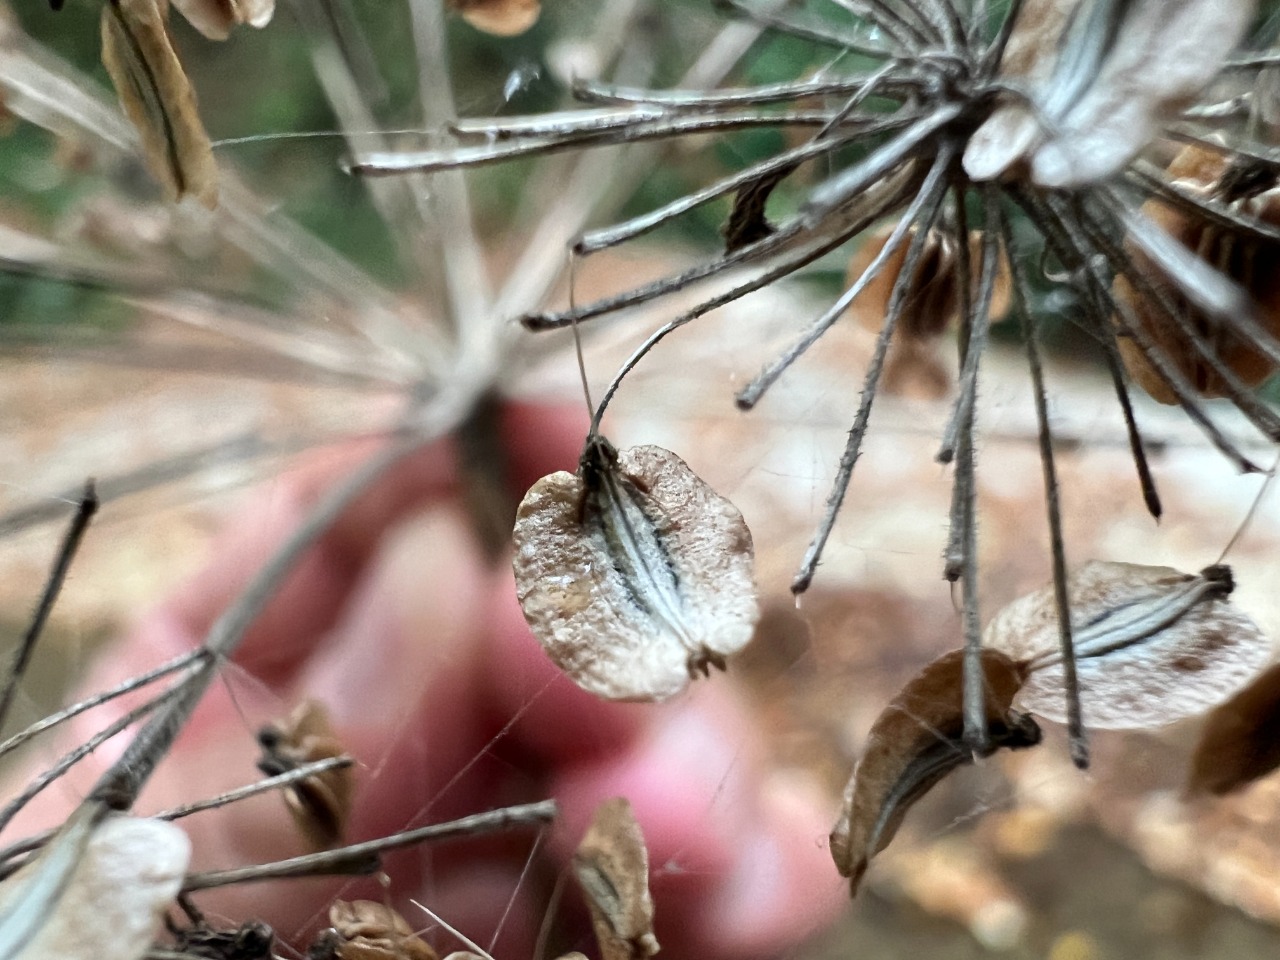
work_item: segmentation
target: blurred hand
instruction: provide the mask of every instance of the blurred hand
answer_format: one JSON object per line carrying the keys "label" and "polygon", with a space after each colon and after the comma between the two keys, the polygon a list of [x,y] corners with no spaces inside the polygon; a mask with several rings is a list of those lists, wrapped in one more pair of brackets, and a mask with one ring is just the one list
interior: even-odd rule
{"label": "blurred hand", "polygon": [[[407,459],[352,505],[286,581],[143,794],[138,813],[151,812],[254,780],[257,726],[286,716],[301,699],[318,698],[327,706],[341,742],[357,760],[357,799],[346,840],[356,841],[514,803],[555,797],[562,814],[541,847],[555,865],[540,859],[526,872],[534,831],[402,851],[386,858],[390,895],[414,927],[430,927],[431,921],[406,901],[413,896],[486,948],[502,924],[494,951],[500,960],[529,959],[556,871],[565,866],[599,801],[618,794],[630,798],[649,844],[658,936],[667,957],[735,960],[779,954],[831,918],[846,895],[825,848],[833,811],[801,780],[769,772],[762,758],[760,733],[724,675],[700,682],[674,702],[658,706],[606,704],[580,691],[551,664],[530,635],[516,603],[509,564],[486,564],[467,529],[451,446],[441,443]],[[303,468],[272,481],[218,538],[210,565],[141,623],[94,671],[93,690],[196,647],[211,624],[321,496],[375,449],[365,442],[314,455]],[[306,852],[279,796],[269,795],[180,821],[192,836],[198,869],[264,862]],[[384,898],[375,881],[338,879],[237,887],[196,902],[236,922],[258,916],[303,949],[333,896]],[[504,439],[520,491],[546,472],[575,467],[584,428],[579,413],[514,405],[504,412]],[[75,798],[64,788],[36,804],[43,820]],[[94,771],[113,760],[121,747],[112,742],[93,759]],[[561,902],[572,914],[579,894],[571,883]],[[106,722],[99,710],[89,715],[95,730]],[[462,946],[432,934],[447,951]],[[573,947],[598,954],[586,938]]]}

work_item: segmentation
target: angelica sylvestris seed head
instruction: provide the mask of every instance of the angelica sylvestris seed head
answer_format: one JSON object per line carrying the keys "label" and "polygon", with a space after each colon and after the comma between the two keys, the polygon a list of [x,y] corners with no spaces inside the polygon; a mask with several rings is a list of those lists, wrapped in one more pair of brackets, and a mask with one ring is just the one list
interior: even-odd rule
{"label": "angelica sylvestris seed head", "polygon": [[[841,874],[849,879],[852,894],[856,894],[870,859],[892,840],[909,808],[952,770],[975,759],[963,742],[963,650],[956,650],[939,657],[911,680],[873,723],[866,748],[846,788],[842,813],[830,837],[830,851]],[[1010,708],[1025,675],[1023,668],[1001,652],[984,649],[981,656],[986,695],[984,710],[990,749],[1030,747],[1040,742],[1040,731],[1032,719]]]}
{"label": "angelica sylvestris seed head", "polygon": [[[1228,601],[1233,586],[1229,568],[1215,565],[1194,576],[1166,567],[1092,561],[1070,576],[1068,583],[1082,714],[1085,726],[1107,729],[1151,729],[1212,709],[1249,681],[1270,656],[1270,645],[1260,628]],[[1053,586],[1049,585],[1006,606],[989,624],[982,642],[1025,666],[1029,673],[1014,705],[1059,723],[1066,720],[1065,683]]]}
{"label": "angelica sylvestris seed head", "polygon": [[[335,846],[342,842],[354,797],[355,779],[351,766],[324,771],[296,782],[286,790],[285,797],[291,814],[300,831],[314,849],[323,849]],[[323,705],[313,699],[299,705],[287,720],[267,725],[258,732],[258,740],[264,752],[257,765],[264,773],[274,776],[306,764],[344,755],[346,751],[335,735]]]}
{"label": "angelica sylvestris seed head", "polygon": [[601,437],[589,440],[577,473],[557,472],[535,483],[520,505],[514,530],[516,591],[530,628],[554,662],[582,688],[607,700],[664,700],[685,688],[692,676],[705,673],[748,644],[759,614],[753,570],[754,555],[750,533],[738,509],[706,485],[676,454],[654,445],[618,450]]}

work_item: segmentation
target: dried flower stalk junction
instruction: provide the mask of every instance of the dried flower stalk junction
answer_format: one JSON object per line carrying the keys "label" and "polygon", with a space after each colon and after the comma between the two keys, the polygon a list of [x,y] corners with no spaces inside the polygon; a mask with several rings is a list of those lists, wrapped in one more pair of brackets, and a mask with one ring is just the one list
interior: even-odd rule
{"label": "dried flower stalk junction", "polygon": [[[917,314],[925,303],[954,302],[961,351],[957,395],[937,456],[956,470],[944,575],[962,585],[964,648],[920,675],[921,690],[945,675],[955,708],[926,744],[917,744],[919,724],[855,782],[832,848],[855,883],[869,857],[887,842],[911,799],[957,763],[1039,739],[1034,723],[1013,704],[1067,722],[1075,762],[1086,765],[1087,676],[1196,679],[1213,663],[1226,678],[1186,698],[1199,711],[1227,698],[1261,665],[1262,635],[1226,603],[1230,574],[1212,566],[1196,578],[1155,567],[1139,574],[1087,568],[1068,578],[1033,287],[1064,272],[1082,298],[1084,330],[1100,344],[1123,413],[1144,503],[1156,518],[1162,511],[1128,393],[1126,371],[1157,399],[1180,405],[1216,447],[1242,470],[1260,469],[1217,424],[1203,400],[1225,396],[1269,442],[1280,441],[1280,418],[1251,389],[1280,363],[1269,269],[1280,234],[1272,208],[1277,162],[1266,132],[1276,110],[1258,76],[1273,66],[1268,25],[1251,3],[1203,0],[1012,0],[1008,6],[955,0],[840,0],[823,16],[802,17],[775,5],[729,7],[758,26],[803,37],[834,52],[834,66],[817,77],[751,88],[651,90],[583,79],[574,92],[595,107],[525,118],[455,121],[451,132],[476,145],[397,153],[353,137],[350,171],[363,177],[417,177],[526,157],[764,127],[800,131],[804,141],[639,217],[581,234],[571,252],[580,258],[634,239],[717,197],[734,196],[723,254],[688,270],[606,299],[521,318],[531,331],[570,327],[719,278],[733,282],[655,330],[620,368],[596,409],[576,487],[561,479],[557,496],[577,503],[558,523],[559,549],[611,562],[618,625],[590,616],[594,644],[676,644],[651,686],[622,675],[593,683],[605,695],[661,697],[684,685],[670,674],[720,662],[745,640],[711,640],[697,612],[714,608],[681,573],[708,508],[724,514],[731,558],[751,557],[740,517],[667,452],[614,451],[599,434],[602,416],[625,378],[659,341],[708,312],[794,273],[887,221],[894,226],[847,290],[736,398],[746,411],[862,296],[887,286],[880,329],[827,508],[792,587],[807,589],[839,512],[894,339],[927,336],[942,324]],[[466,390],[436,395],[392,446],[331,495],[216,624],[201,650],[136,682],[176,675],[174,686],[145,706],[150,718],[63,831],[6,850],[8,870],[27,857],[0,910],[0,954],[27,957],[73,884],[70,878],[117,811],[128,809],[214,676],[288,569],[352,498],[408,452],[464,421],[495,375],[501,337],[492,334]],[[1035,390],[1054,572],[1053,584],[995,622],[1034,621],[984,645],[978,606],[975,492],[976,394],[999,288],[1007,283],[1020,322]],[[108,66],[153,168],[175,194],[215,202],[206,142],[154,1],[111,0],[104,10]],[[410,834],[245,871],[182,878],[186,892],[257,877],[374,869],[378,850],[428,836]],[[805,195],[798,211],[774,223],[766,214],[770,194],[805,163],[836,170]],[[545,820],[552,808],[535,805],[425,832]],[[344,760],[331,755],[279,773],[260,788],[302,783]],[[754,601],[749,575],[729,603],[750,626]],[[529,616],[543,643],[566,625],[541,611]],[[948,272],[946,297],[922,294],[925,273]],[[582,660],[581,638],[561,637],[567,670]],[[51,105],[23,87],[30,115],[46,121]],[[98,283],[91,271],[44,265],[46,273]],[[526,569],[528,596],[554,573],[540,566]],[[1034,633],[1054,648],[1013,651]],[[635,669],[634,660],[610,648],[599,657]],[[1093,619],[1080,614],[1089,595],[1103,604]],[[231,3],[231,22],[262,20]],[[648,456],[655,472],[618,464]],[[33,263],[10,259],[8,269],[32,273]],[[991,683],[993,668],[1013,680]]]}

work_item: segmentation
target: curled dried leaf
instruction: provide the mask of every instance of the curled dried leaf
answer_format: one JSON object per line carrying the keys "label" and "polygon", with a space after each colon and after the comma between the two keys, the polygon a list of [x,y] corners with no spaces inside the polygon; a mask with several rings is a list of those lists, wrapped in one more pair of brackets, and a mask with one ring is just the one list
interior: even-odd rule
{"label": "curled dried leaf", "polygon": [[[1129,306],[1136,321],[1166,357],[1204,398],[1230,395],[1221,375],[1197,352],[1188,335],[1188,327],[1200,333],[1223,364],[1247,386],[1256,386],[1276,371],[1276,364],[1252,343],[1234,334],[1222,321],[1194,307],[1134,243],[1126,243],[1126,249],[1142,273],[1144,281],[1176,308],[1177,316],[1170,315],[1150,293],[1124,274],[1116,276],[1113,287],[1116,298]],[[1255,317],[1274,335],[1280,333],[1280,243],[1236,232],[1155,199],[1143,206],[1143,212],[1169,236],[1244,288],[1256,303]],[[1193,144],[1180,152],[1166,172],[1176,188],[1196,196],[1221,201],[1271,227],[1280,226],[1280,191],[1272,174],[1265,179],[1266,189],[1256,192],[1243,169],[1229,164],[1225,155]],[[1178,398],[1131,339],[1122,334],[1117,340],[1124,364],[1135,381],[1158,402],[1178,404]]]}
{"label": "curled dried leaf", "polygon": [[[323,705],[313,699],[304,702],[284,721],[263,727],[256,736],[264,752],[257,765],[267,775],[278,775],[308,763],[346,755],[343,746],[335,735]],[[310,844],[317,849],[329,848],[342,842],[353,801],[355,785],[354,772],[349,766],[306,777],[290,786],[285,793],[287,805],[299,829]]]}
{"label": "curled dried leaf", "polygon": [[694,675],[719,666],[750,641],[758,615],[751,535],[738,509],[706,485],[677,455],[654,445],[617,450],[599,436],[589,441],[577,473],[559,472],[543,478],[530,489],[520,506],[514,531],[517,596],[529,625],[553,661],[585,690],[612,700],[661,700],[682,690]]}
{"label": "curled dried leaf", "polygon": [[[50,899],[42,903],[36,887],[41,886],[41,870],[64,852],[55,840],[37,859],[0,884],[0,941],[9,960],[139,960],[149,951],[163,915],[179,891],[190,856],[190,842],[182,829],[166,821],[113,815],[92,829],[64,883],[48,885],[44,892]],[[10,911],[35,911],[36,929],[14,945],[8,935],[9,920],[16,919],[20,927],[24,918]],[[90,826],[83,822],[70,829]]]}
{"label": "curled dried leaf", "polygon": [[[1228,566],[1210,566],[1196,576],[1166,567],[1092,561],[1071,575],[1068,582],[1082,712],[1085,725],[1106,729],[1140,729],[1157,727],[1210,710],[1245,684],[1270,656],[1270,644],[1258,627],[1227,600],[1234,586]],[[1066,720],[1066,697],[1054,589],[1051,584],[1008,605],[988,625],[983,642],[1027,667],[1029,674],[1016,700],[1017,706],[1059,723]]]}
{"label": "curled dried leaf", "polygon": [[171,0],[174,7],[198,30],[209,39],[225,40],[234,26],[245,24],[258,28],[266,27],[274,14],[275,0]]}
{"label": "curled dried leaf", "polygon": [[1280,665],[1274,665],[1254,679],[1250,684],[1209,714],[1192,759],[1187,793],[1222,795],[1238,790],[1280,768]]}
{"label": "curled dried leaf", "polygon": [[[842,814],[830,837],[832,855],[841,874],[850,880],[851,893],[856,894],[870,859],[889,844],[910,807],[957,766],[973,762],[975,756],[963,743],[963,651],[957,650],[939,657],[910,681],[875,721],[869,734],[866,748],[846,789]],[[1030,747],[1040,742],[1040,731],[1032,719],[1010,709],[1025,675],[1020,665],[997,650],[983,650],[981,663],[985,680],[985,713],[991,749]]]}
{"label": "curled dried leaf", "polygon": [[474,28],[498,36],[514,36],[525,32],[537,22],[540,14],[540,0],[447,0],[449,6]]}
{"label": "curled dried leaf", "polygon": [[438,960],[438,955],[427,943],[416,936],[406,920],[394,908],[378,902],[362,900],[352,901],[335,900],[329,910],[330,928],[321,934],[311,952],[331,960]]}
{"label": "curled dried leaf", "polygon": [[586,898],[603,960],[636,960],[651,957],[658,952],[659,946],[653,932],[653,904],[649,888],[648,852],[628,800],[620,797],[608,800],[600,805],[587,832],[573,856],[574,870]]}
{"label": "curled dried leaf", "polygon": [[192,196],[211,209],[217,203],[217,171],[209,138],[198,115],[194,91],[170,42],[164,10],[156,0],[111,0],[102,7],[102,60],[116,90],[123,109],[139,133],[147,165],[173,201]]}
{"label": "curled dried leaf", "polygon": [[[1201,91],[1214,78],[1250,24],[1256,4],[1250,0],[1093,0],[1032,0],[1024,5],[1002,64],[1011,79],[1022,78],[1030,86],[1035,110],[1019,103],[1001,105],[973,135],[964,155],[965,170],[976,180],[996,179],[1025,158],[1030,161],[1031,180],[1042,186],[1069,189],[1113,176],[1154,138],[1162,121]],[[1035,111],[1049,122],[1041,125]]]}

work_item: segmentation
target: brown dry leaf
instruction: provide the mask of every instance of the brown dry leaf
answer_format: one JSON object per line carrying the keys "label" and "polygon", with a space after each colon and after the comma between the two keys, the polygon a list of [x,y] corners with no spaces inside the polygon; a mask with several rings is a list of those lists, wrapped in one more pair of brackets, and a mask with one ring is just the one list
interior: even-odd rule
{"label": "brown dry leaf", "polygon": [[640,829],[627,799],[619,797],[605,801],[598,807],[592,822],[573,857],[574,870],[585,895],[603,960],[636,960],[654,956],[660,949],[653,932],[653,904],[649,888],[648,852]]}
{"label": "brown dry leaf", "polygon": [[[1270,657],[1270,645],[1258,626],[1226,600],[1234,585],[1227,566],[1210,566],[1196,576],[1167,567],[1091,561],[1068,578],[1083,723],[1087,726],[1106,729],[1141,729],[1158,727],[1212,709],[1245,684]],[[1066,705],[1054,590],[1051,584],[1008,605],[988,624],[983,643],[1024,665],[1030,672],[1017,698],[1018,707],[1059,723],[1066,720]]]}
{"label": "brown dry leaf", "polygon": [[1205,793],[1221,796],[1232,792],[1280,768],[1280,664],[1265,671],[1232,698],[1215,709],[1208,717],[1192,759],[1187,792],[1192,795]]}
{"label": "brown dry leaf", "polygon": [[209,39],[226,40],[234,26],[246,23],[256,28],[264,28],[270,21],[274,13],[275,0],[170,0],[173,6],[198,30]]}
{"label": "brown dry leaf", "polygon": [[[869,732],[867,746],[846,788],[842,813],[830,837],[832,855],[840,872],[850,880],[851,893],[855,895],[870,858],[888,846],[910,807],[957,766],[974,761],[973,753],[963,744],[963,651],[956,650],[939,657],[910,681],[877,719]],[[981,655],[986,689],[985,713],[992,750],[1033,746],[1040,741],[1040,730],[1031,718],[1012,711],[1011,704],[1025,676],[1020,665],[998,651],[984,650]]]}
{"label": "brown dry leaf", "polygon": [[[303,835],[314,848],[326,849],[342,842],[354,798],[355,778],[351,767],[327,770],[299,781],[286,790],[285,795],[290,812]],[[257,734],[264,753],[258,764],[259,769],[269,775],[278,775],[305,764],[345,755],[346,751],[335,735],[323,705],[313,699],[299,705],[287,720],[264,727]]]}
{"label": "brown dry leaf", "polygon": [[[1126,249],[1149,283],[1180,310],[1181,322],[1169,315],[1154,298],[1146,295],[1125,275],[1117,275],[1112,289],[1117,299],[1130,307],[1136,320],[1159,349],[1203,397],[1212,398],[1228,395],[1223,379],[1193,347],[1184,329],[1189,325],[1203,335],[1224,365],[1248,387],[1257,386],[1277,370],[1274,362],[1254,345],[1232,334],[1225,323],[1194,307],[1134,243],[1126,243]],[[1236,233],[1157,200],[1149,200],[1143,207],[1143,213],[1173,239],[1247,290],[1256,305],[1255,316],[1273,335],[1280,334],[1280,243]],[[1280,186],[1246,196],[1233,196],[1233,182],[1240,182],[1239,170],[1232,171],[1222,153],[1194,145],[1182,149],[1166,173],[1177,188],[1192,194],[1233,204],[1239,211],[1273,227],[1280,226]],[[1178,404],[1178,398],[1128,336],[1117,337],[1123,362],[1132,377],[1151,397],[1164,404]]]}
{"label": "brown dry leaf", "polygon": [[1033,99],[1052,127],[1052,135],[1045,135],[1025,105],[1000,106],[972,137],[964,158],[965,170],[977,181],[999,177],[1021,160],[1029,158],[1032,181],[1044,187],[1069,188],[1099,181],[1115,174],[1156,137],[1160,124],[1173,110],[1193,99],[1217,74],[1253,19],[1254,0],[1112,0],[1083,4],[1075,0],[1046,0],[1027,4],[1013,35],[1019,40],[1010,69],[1030,82]]}
{"label": "brown dry leaf", "polygon": [[326,954],[330,951],[339,960],[438,960],[438,954],[426,943],[416,936],[406,920],[394,908],[378,902],[363,900],[351,901],[335,900],[328,911],[331,930],[324,939]]}
{"label": "brown dry leaf", "polygon": [[211,209],[217,204],[217,170],[209,139],[198,114],[194,91],[171,45],[164,14],[157,0],[110,0],[103,8],[101,23],[103,62],[118,94],[123,109],[139,133],[147,166],[165,188],[170,201],[192,196]]}
{"label": "brown dry leaf", "polygon": [[675,453],[652,445],[616,451],[603,437],[590,440],[577,473],[559,472],[543,478],[530,489],[520,506],[514,530],[516,591],[529,626],[551,658],[582,688],[606,699],[651,701],[667,698],[683,689],[694,675],[717,665],[749,643],[759,612],[753,570],[754,556],[750,532],[737,508],[706,485]]}
{"label": "brown dry leaf", "polygon": [[473,27],[484,32],[499,36],[514,36],[525,32],[537,22],[540,14],[540,0],[447,0],[448,5]]}

